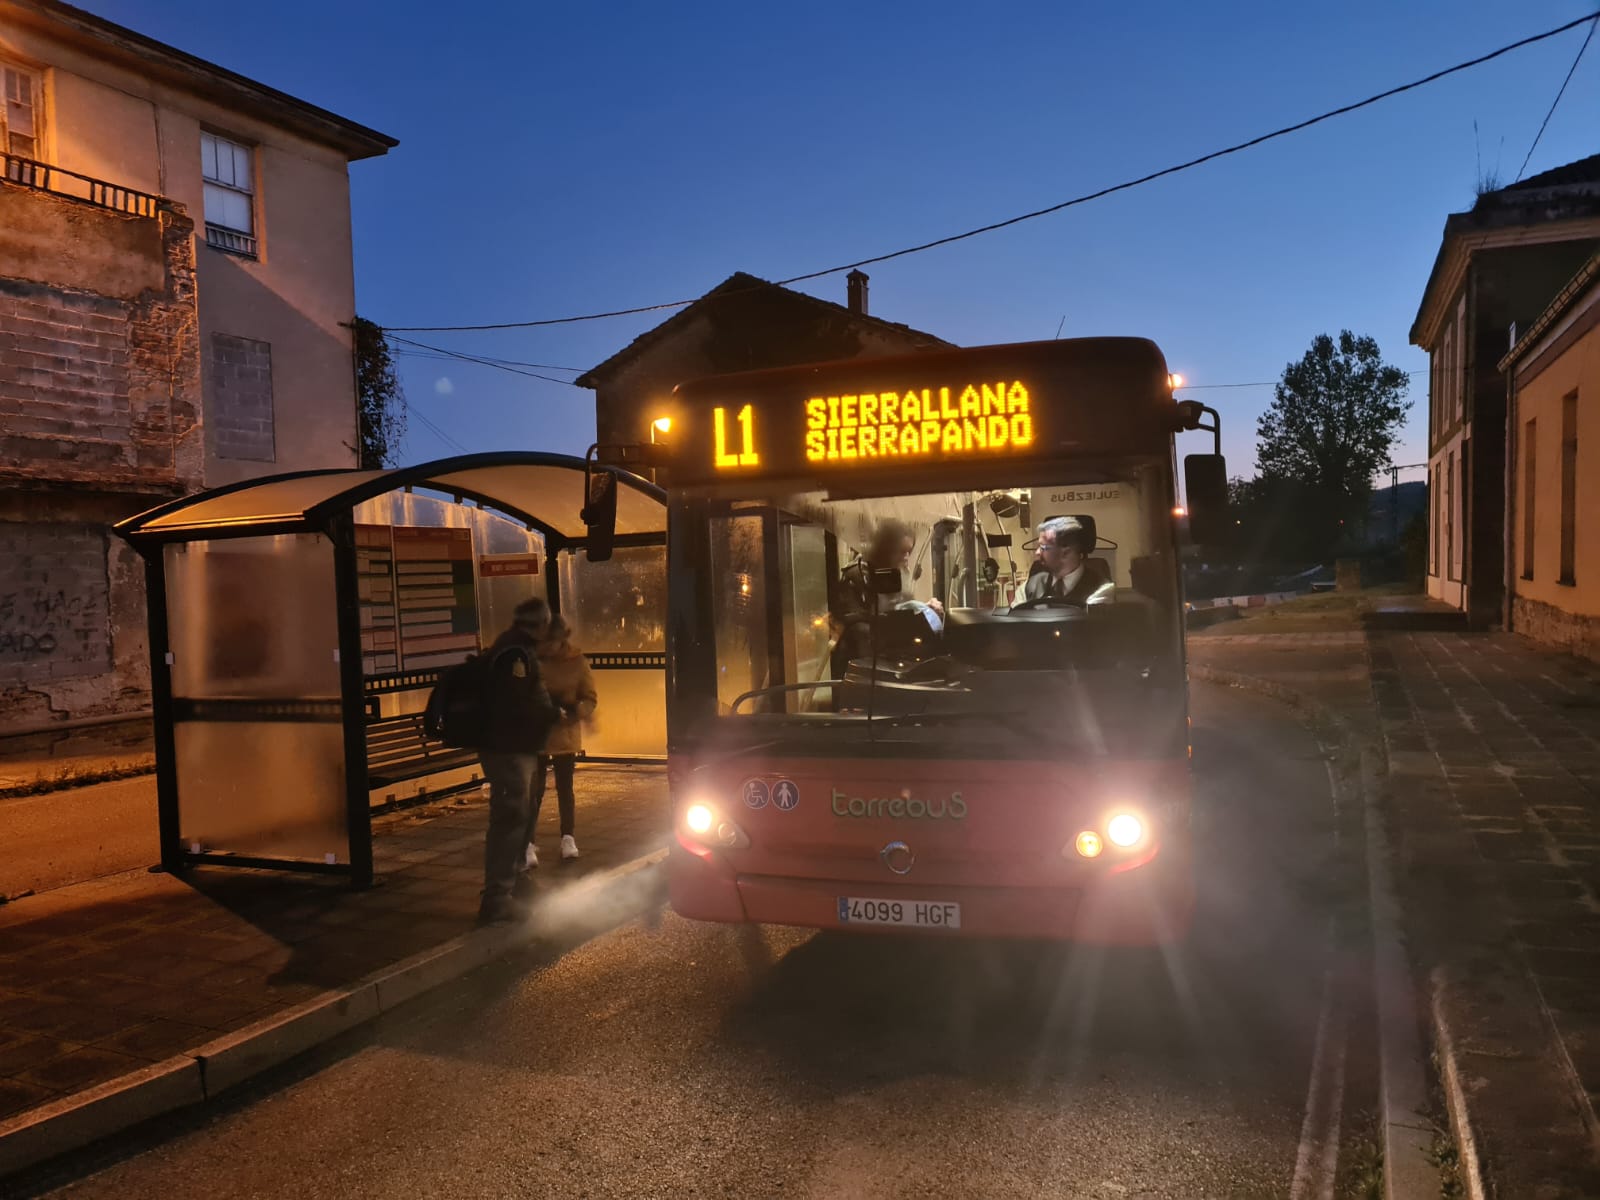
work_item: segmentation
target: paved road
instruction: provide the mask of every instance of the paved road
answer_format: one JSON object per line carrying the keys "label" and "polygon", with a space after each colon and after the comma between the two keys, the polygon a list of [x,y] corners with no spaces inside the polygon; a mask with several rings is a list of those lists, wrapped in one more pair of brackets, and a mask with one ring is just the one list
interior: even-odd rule
{"label": "paved road", "polygon": [[[1326,769],[1311,738],[1268,701],[1197,687],[1198,828],[1207,862],[1200,929],[1181,953],[1051,952],[1029,947],[705,927],[670,917],[617,929],[551,963],[492,968],[419,1005],[316,1074],[302,1075],[60,1191],[67,1197],[214,1199],[277,1194],[317,1197],[667,1196],[1238,1197],[1344,1194],[1360,1158],[1359,1120],[1375,1092],[1365,1016],[1358,1009],[1360,955],[1329,948],[1330,918],[1351,915],[1361,886],[1348,838],[1341,858]],[[1342,1143],[1343,1177],[1330,1170]]]}
{"label": "paved road", "polygon": [[14,896],[31,890],[37,892],[154,864],[159,860],[155,776],[147,775],[124,780],[0,801],[0,897]]}

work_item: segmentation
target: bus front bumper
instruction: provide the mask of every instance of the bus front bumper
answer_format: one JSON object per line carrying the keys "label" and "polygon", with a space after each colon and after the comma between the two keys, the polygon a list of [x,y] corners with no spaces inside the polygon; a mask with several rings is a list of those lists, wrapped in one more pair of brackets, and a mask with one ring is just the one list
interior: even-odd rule
{"label": "bus front bumper", "polygon": [[[705,857],[676,843],[668,860],[668,892],[673,911],[686,918],[713,922],[771,924],[865,932],[927,932],[931,936],[1008,937],[1057,940],[1100,945],[1165,945],[1181,940],[1188,932],[1195,898],[1189,856],[1169,850],[1136,869],[1094,876],[1080,886],[1000,887],[962,885],[921,885],[909,880],[858,882],[738,874],[715,856]],[[851,923],[840,919],[841,897],[902,902],[906,905],[952,903],[959,904],[959,928],[920,929],[907,926]]]}

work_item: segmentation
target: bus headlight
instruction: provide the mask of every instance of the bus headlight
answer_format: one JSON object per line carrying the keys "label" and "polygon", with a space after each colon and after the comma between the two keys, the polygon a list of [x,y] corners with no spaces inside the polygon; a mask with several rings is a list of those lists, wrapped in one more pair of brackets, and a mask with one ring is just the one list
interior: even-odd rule
{"label": "bus headlight", "polygon": [[750,844],[748,837],[736,823],[723,816],[714,805],[703,801],[694,801],[685,808],[682,820],[687,836],[694,841],[705,846],[729,849],[744,848]]}
{"label": "bus headlight", "polygon": [[1129,848],[1138,844],[1144,836],[1144,824],[1139,818],[1130,813],[1122,812],[1112,816],[1105,827],[1109,840],[1115,845],[1122,848]]}
{"label": "bus headlight", "polygon": [[1077,853],[1084,858],[1094,858],[1099,856],[1104,848],[1100,835],[1092,830],[1084,830],[1077,835],[1074,845]]}

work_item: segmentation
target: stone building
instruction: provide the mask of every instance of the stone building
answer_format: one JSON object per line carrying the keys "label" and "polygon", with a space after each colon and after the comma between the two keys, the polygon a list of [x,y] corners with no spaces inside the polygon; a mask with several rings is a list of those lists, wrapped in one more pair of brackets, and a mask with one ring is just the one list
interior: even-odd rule
{"label": "stone building", "polygon": [[388,151],[393,139],[56,0],[0,0],[0,455],[0,726],[10,731],[89,721],[148,708],[142,569],[107,525],[172,496],[270,473],[355,464],[356,404],[349,323],[355,312],[347,165]]}
{"label": "stone building", "polygon": [[1598,154],[1479,196],[1470,211],[1451,214],[1411,332],[1411,341],[1430,354],[1428,593],[1465,612],[1474,627],[1502,624],[1505,598],[1506,387],[1497,365],[1508,349],[1508,330],[1530,326],[1600,241],[1600,158]]}
{"label": "stone building", "polygon": [[1595,253],[1499,363],[1508,384],[1507,437],[1512,468],[1507,489],[1508,556],[1505,564],[1508,627],[1535,639],[1600,660],[1600,470],[1595,466],[1600,447],[1600,254]]}
{"label": "stone building", "polygon": [[604,445],[648,443],[653,420],[670,414],[670,393],[677,384],[697,377],[857,357],[890,355],[950,346],[941,338],[868,314],[868,276],[855,270],[848,277],[847,304],[839,305],[738,272],[574,381],[596,391],[596,441]]}

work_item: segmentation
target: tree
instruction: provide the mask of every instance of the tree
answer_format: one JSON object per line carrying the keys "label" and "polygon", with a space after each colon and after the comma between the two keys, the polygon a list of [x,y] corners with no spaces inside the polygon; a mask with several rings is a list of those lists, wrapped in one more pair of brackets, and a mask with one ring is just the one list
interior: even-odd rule
{"label": "tree", "polygon": [[1383,362],[1375,339],[1342,331],[1336,340],[1325,334],[1317,336],[1301,360],[1286,365],[1269,409],[1258,419],[1258,464],[1263,487],[1283,497],[1305,552],[1321,558],[1335,550],[1347,521],[1351,535],[1365,512],[1374,474],[1390,464],[1390,451],[1409,409],[1407,373]]}
{"label": "tree", "polygon": [[399,380],[384,330],[373,322],[356,316],[352,325],[358,393],[358,465],[366,470],[395,465],[406,428],[407,409],[403,388]]}

